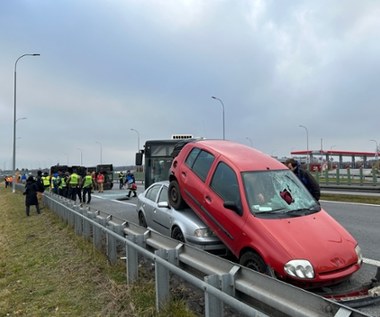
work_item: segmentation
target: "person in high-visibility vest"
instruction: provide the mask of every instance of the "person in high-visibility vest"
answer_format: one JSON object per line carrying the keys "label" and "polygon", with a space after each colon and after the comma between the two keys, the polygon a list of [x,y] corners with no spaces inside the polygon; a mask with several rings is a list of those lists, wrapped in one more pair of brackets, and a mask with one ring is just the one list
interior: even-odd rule
{"label": "person in high-visibility vest", "polygon": [[76,201],[76,196],[80,197],[79,198],[79,202],[81,203],[82,202],[81,195],[80,187],[81,181],[81,177],[77,174],[75,169],[74,169],[72,174],[69,177],[67,182],[68,186],[68,197],[74,201]]}
{"label": "person in high-visibility vest", "polygon": [[60,196],[67,197],[67,180],[69,176],[67,172],[64,175],[62,171],[59,171],[58,178],[59,176],[59,184],[58,193]]}
{"label": "person in high-visibility vest", "polygon": [[50,177],[47,172],[44,172],[43,177],[42,175],[42,179],[45,190],[49,190],[50,188]]}
{"label": "person in high-visibility vest", "polygon": [[86,197],[88,194],[87,203],[88,205],[91,201],[91,192],[94,185],[94,182],[90,172],[87,172],[87,173],[83,180],[82,191],[83,189],[82,198],[83,203],[86,203]]}
{"label": "person in high-visibility vest", "polygon": [[58,180],[59,180],[58,175],[59,174],[55,173],[51,176],[51,182],[50,180],[51,186],[51,191],[54,193],[58,194],[58,185],[59,187]]}

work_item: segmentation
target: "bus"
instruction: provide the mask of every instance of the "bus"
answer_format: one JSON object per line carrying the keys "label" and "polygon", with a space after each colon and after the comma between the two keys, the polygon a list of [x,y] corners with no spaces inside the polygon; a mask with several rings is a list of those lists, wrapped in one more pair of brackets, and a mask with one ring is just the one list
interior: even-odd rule
{"label": "bus", "polygon": [[[178,150],[179,151],[186,143],[196,140],[193,138],[186,138],[182,139],[172,138],[173,139],[161,140],[150,140],[146,141],[145,145],[143,150],[136,154],[136,165],[139,166],[144,165],[144,170],[145,176],[144,181],[145,189],[149,187],[152,184],[156,182],[169,179],[169,172],[173,158]],[[145,159],[144,164],[143,163],[143,154]]]}

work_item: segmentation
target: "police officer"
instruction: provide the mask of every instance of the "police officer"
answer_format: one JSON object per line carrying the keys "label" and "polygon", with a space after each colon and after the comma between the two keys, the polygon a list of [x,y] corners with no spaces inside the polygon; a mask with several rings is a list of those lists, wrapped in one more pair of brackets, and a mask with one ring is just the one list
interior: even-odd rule
{"label": "police officer", "polygon": [[83,193],[82,195],[83,203],[86,203],[86,197],[88,193],[87,205],[88,204],[89,204],[91,200],[91,192],[94,185],[94,181],[92,177],[90,172],[87,172],[86,175],[83,180],[83,187],[82,185]]}
{"label": "police officer", "polygon": [[68,180],[70,175],[69,172],[65,172],[62,176],[61,178],[60,191],[60,195],[67,198],[68,196]]}
{"label": "police officer", "polygon": [[79,198],[79,202],[81,203],[82,202],[81,195],[80,187],[81,181],[81,177],[76,173],[76,169],[75,168],[69,177],[67,182],[68,184],[68,197],[74,201],[76,201],[76,196],[80,197]]}
{"label": "police officer", "polygon": [[47,172],[44,172],[43,176],[42,177],[43,184],[44,186],[44,190],[48,191],[50,188],[50,177]]}

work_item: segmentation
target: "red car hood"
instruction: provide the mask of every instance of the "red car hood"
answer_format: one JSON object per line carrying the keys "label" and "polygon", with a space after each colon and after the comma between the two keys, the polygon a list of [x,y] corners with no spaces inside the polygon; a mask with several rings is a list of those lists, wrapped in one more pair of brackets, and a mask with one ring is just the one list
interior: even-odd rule
{"label": "red car hood", "polygon": [[357,244],[356,240],[337,222],[322,209],[320,212],[305,216],[282,219],[258,219],[262,224],[269,235],[278,246],[283,248],[283,251],[290,257],[284,261],[286,262],[292,259],[305,259],[310,261],[313,266],[316,273],[321,273],[335,271],[342,269],[357,262],[357,256],[354,248]]}

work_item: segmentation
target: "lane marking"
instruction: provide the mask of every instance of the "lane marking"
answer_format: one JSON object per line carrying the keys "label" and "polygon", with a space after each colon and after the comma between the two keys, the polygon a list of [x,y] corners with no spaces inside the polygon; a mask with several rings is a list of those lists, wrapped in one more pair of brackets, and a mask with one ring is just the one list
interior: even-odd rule
{"label": "lane marking", "polygon": [[380,261],[366,258],[363,258],[363,262],[367,264],[373,265],[379,267],[380,267]]}

